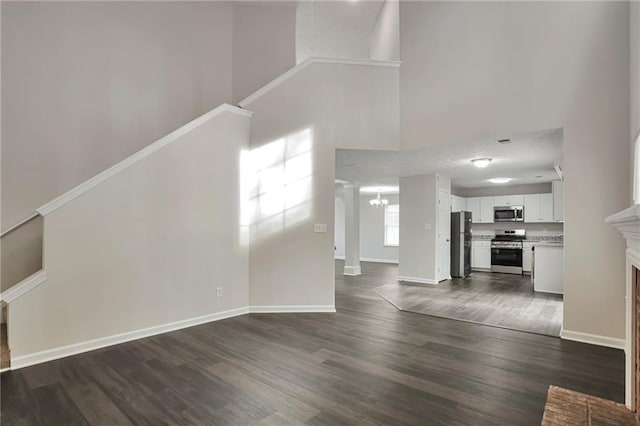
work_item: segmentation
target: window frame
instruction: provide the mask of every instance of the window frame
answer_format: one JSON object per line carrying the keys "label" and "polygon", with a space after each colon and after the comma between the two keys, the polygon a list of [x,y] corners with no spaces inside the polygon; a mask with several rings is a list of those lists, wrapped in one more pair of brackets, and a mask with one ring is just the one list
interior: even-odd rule
{"label": "window frame", "polygon": [[[383,219],[383,246],[388,247],[399,247],[399,202],[394,204],[388,204],[384,206]],[[398,243],[392,243],[388,242],[387,237],[387,231],[389,227],[394,227],[398,228]],[[398,223],[396,224],[387,224],[388,218],[388,209],[391,207],[397,207]]]}

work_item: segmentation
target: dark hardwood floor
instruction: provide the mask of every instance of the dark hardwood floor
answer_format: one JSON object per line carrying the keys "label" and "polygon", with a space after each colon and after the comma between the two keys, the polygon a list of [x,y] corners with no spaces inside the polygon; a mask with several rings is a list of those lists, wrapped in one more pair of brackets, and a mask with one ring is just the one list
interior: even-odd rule
{"label": "dark hardwood floor", "polygon": [[540,425],[548,386],[552,384],[618,401],[623,401],[624,352],[550,337],[399,311],[372,291],[396,277],[395,266],[364,263],[361,277],[342,277],[342,262],[336,266],[336,314],[251,314],[152,337],[2,374],[1,401],[1,425],[129,424],[324,425],[358,424],[471,425]]}

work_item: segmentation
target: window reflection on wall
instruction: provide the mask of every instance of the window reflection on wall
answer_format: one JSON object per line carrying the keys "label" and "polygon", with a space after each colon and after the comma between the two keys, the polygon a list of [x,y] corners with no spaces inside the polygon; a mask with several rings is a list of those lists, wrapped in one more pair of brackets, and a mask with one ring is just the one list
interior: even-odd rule
{"label": "window reflection on wall", "polygon": [[252,241],[258,241],[308,219],[312,213],[311,205],[313,164],[312,153],[312,130],[307,128],[241,154],[241,222],[243,243],[248,243],[250,233]]}

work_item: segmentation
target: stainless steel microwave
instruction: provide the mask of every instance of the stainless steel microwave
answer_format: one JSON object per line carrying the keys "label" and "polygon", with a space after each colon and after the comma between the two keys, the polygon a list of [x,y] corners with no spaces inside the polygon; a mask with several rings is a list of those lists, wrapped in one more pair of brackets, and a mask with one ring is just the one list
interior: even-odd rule
{"label": "stainless steel microwave", "polygon": [[494,207],[494,222],[524,222],[524,210],[523,206],[503,206],[499,207]]}

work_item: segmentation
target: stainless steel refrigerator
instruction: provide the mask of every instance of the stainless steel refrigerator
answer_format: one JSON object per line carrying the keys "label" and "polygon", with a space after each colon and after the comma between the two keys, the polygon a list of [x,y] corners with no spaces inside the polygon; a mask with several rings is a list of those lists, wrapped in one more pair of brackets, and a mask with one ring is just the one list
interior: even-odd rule
{"label": "stainless steel refrigerator", "polygon": [[466,277],[470,275],[471,271],[471,236],[472,216],[471,212],[462,211],[451,213],[451,277]]}

